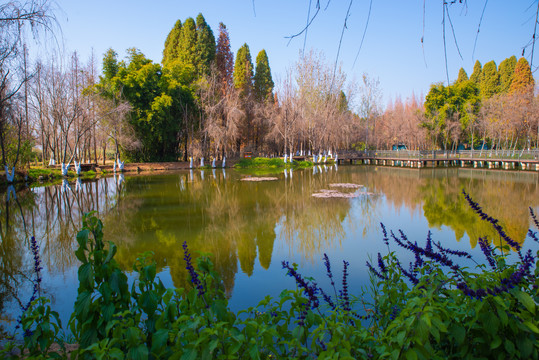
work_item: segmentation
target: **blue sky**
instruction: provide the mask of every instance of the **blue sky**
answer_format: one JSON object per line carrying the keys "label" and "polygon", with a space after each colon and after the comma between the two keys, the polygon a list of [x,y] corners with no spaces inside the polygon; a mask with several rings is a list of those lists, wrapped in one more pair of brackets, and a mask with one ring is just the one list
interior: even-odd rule
{"label": "blue sky", "polygon": [[[62,31],[66,51],[77,51],[83,60],[88,58],[92,49],[99,60],[110,46],[123,58],[127,48],[136,47],[152,60],[160,63],[165,39],[175,22],[202,13],[217,37],[219,21],[226,24],[230,34],[232,51],[236,52],[243,43],[249,44],[253,60],[261,49],[267,50],[274,80],[284,76],[286,68],[293,65],[303,47],[304,37],[299,37],[289,42],[285,37],[299,32],[305,25],[310,0],[228,0],[199,0],[195,1],[173,0],[107,0],[80,1],[56,0],[59,10],[57,15]],[[430,84],[446,80],[442,34],[442,1],[426,1],[425,16],[424,51],[420,43],[423,32],[423,0],[401,1],[373,0],[370,20],[363,46],[354,66],[354,62],[364,29],[370,2],[354,0],[352,4],[339,58],[349,79],[360,79],[364,72],[380,80],[385,102],[398,96],[405,98],[413,93],[419,95],[428,93]],[[531,39],[535,17],[536,0],[488,1],[474,56],[472,57],[474,42],[484,2],[469,0],[467,6],[456,4],[449,7],[462,57],[458,55],[449,25],[446,29],[449,75],[451,81],[455,79],[461,66],[470,74],[476,59],[484,63],[494,59],[497,64],[511,55],[521,56],[523,46]],[[321,0],[322,9],[310,28],[306,42],[306,49],[322,50],[329,62],[334,62],[345,15],[350,2],[346,0],[331,0],[326,11],[327,0]],[[312,0],[313,9],[317,0]]]}

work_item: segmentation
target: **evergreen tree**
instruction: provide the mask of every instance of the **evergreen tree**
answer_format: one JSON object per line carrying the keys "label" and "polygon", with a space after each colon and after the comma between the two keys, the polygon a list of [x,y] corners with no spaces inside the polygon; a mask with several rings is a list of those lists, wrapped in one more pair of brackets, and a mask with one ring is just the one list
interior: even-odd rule
{"label": "evergreen tree", "polygon": [[166,39],[163,54],[162,64],[165,65],[171,61],[177,59],[178,55],[178,48],[181,34],[182,24],[180,20],[177,20],[173,28],[169,33]]}
{"label": "evergreen tree", "polygon": [[498,68],[499,73],[500,77],[500,86],[499,93],[506,93],[509,91],[511,84],[513,75],[517,62],[516,56],[512,56],[506,59],[501,62]]}
{"label": "evergreen tree", "polygon": [[457,77],[456,83],[460,83],[464,81],[468,81],[469,79],[467,74],[465,70],[461,67],[458,74],[458,79]]}
{"label": "evergreen tree", "polygon": [[473,72],[471,76],[470,75],[470,80],[479,86],[482,76],[482,66],[478,59],[474,65]]}
{"label": "evergreen tree", "polygon": [[347,99],[346,95],[342,89],[339,93],[338,98],[338,110],[341,112],[345,112],[349,111],[348,99]]}
{"label": "evergreen tree", "polygon": [[233,76],[234,80],[234,87],[240,91],[240,96],[244,97],[248,97],[252,94],[253,80],[253,67],[252,60],[249,48],[246,43],[238,50],[235,63]]}
{"label": "evergreen tree", "polygon": [[181,61],[182,63],[191,65],[196,68],[196,48],[197,38],[196,25],[194,20],[190,17],[185,20],[185,21],[181,29],[178,46],[177,53],[177,59]]}
{"label": "evergreen tree", "polygon": [[479,87],[481,95],[487,99],[491,97],[497,93],[499,89],[500,77],[498,73],[496,64],[494,61],[490,61],[483,66],[481,79]]}
{"label": "evergreen tree", "polygon": [[117,53],[111,48],[109,48],[105,54],[103,60],[103,73],[104,79],[108,82],[118,74],[119,68],[119,67],[117,59]]}
{"label": "evergreen tree", "polygon": [[200,12],[196,19],[196,56],[195,61],[197,73],[198,76],[209,75],[212,63],[215,61],[216,49],[215,38],[212,30],[205,20],[202,14]]}
{"label": "evergreen tree", "polygon": [[219,34],[217,43],[216,56],[216,65],[218,73],[219,81],[223,94],[233,87],[234,56],[230,49],[230,41],[228,31],[222,21],[219,25]]}
{"label": "evergreen tree", "polygon": [[524,93],[529,91],[533,91],[535,83],[531,70],[530,66],[527,60],[523,57],[521,57],[516,64],[509,92],[512,93]]}
{"label": "evergreen tree", "polygon": [[254,78],[254,91],[255,99],[260,102],[268,101],[272,101],[272,96],[274,85],[272,78],[270,69],[269,62],[266,51],[263,48],[258,54],[256,60],[256,66]]}

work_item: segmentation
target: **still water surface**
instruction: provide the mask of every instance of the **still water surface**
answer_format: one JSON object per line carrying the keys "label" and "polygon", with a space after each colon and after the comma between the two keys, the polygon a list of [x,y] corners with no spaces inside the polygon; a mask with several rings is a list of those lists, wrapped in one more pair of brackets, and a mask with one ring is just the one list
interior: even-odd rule
{"label": "still water surface", "polygon": [[[247,175],[231,170],[195,171],[143,176],[105,178],[94,182],[36,188],[18,193],[16,199],[3,197],[3,207],[0,211],[0,272],[0,328],[12,329],[20,313],[18,299],[24,304],[30,296],[33,261],[27,238],[34,235],[38,241],[43,265],[42,293],[52,299],[52,306],[61,313],[63,324],[67,323],[77,292],[77,261],[73,253],[76,247],[75,235],[80,227],[83,213],[94,210],[104,223],[105,240],[115,241],[119,248],[116,259],[128,274],[138,254],[153,250],[161,280],[168,286],[189,287],[181,243],[187,241],[195,259],[200,253],[209,253],[224,282],[233,310],[255,305],[266,295],[277,296],[285,287],[294,288],[293,280],[285,276],[281,261],[286,260],[299,265],[302,274],[315,277],[321,285],[327,284],[321,257],[327,252],[336,273],[342,271],[342,259],[350,262],[350,287],[357,295],[368,282],[365,262],[379,252],[385,254],[387,250],[381,240],[381,221],[392,231],[404,230],[410,240],[423,243],[430,228],[434,239],[447,247],[478,252],[477,237],[487,235],[496,241],[493,231],[468,208],[461,193],[464,188],[491,215],[500,219],[508,234],[522,243],[531,224],[528,212],[529,205],[539,213],[539,173],[457,169],[408,169],[367,166],[343,166],[311,169],[277,174],[277,181],[257,182],[239,181]],[[366,194],[350,199],[315,198],[311,195],[336,183],[364,184]]]}

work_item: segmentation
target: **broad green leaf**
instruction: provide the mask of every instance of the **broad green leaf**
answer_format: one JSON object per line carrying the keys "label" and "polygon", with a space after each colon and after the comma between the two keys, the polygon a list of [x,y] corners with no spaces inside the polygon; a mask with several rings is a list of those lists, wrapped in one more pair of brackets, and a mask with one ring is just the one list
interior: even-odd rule
{"label": "broad green leaf", "polygon": [[169,335],[169,331],[166,329],[160,329],[155,332],[152,337],[152,345],[151,352],[154,353],[159,352],[159,350],[161,350],[166,346],[168,339]]}
{"label": "broad green leaf", "polygon": [[539,328],[534,324],[529,321],[524,321],[524,325],[526,326],[531,330],[537,334],[539,334]]}
{"label": "broad green leaf", "polygon": [[75,313],[78,314],[77,318],[81,319],[85,319],[87,316],[90,306],[92,299],[92,293],[88,291],[84,291],[78,295],[75,304]]}
{"label": "broad green leaf", "polygon": [[106,258],[104,262],[107,263],[114,257],[117,251],[117,247],[113,242],[109,241],[109,250]]}
{"label": "broad green leaf", "polygon": [[513,342],[509,341],[511,340],[506,339],[504,343],[504,346],[506,350],[510,355],[514,354],[515,348]]}
{"label": "broad green leaf", "polygon": [[92,289],[93,287],[93,273],[92,264],[90,263],[86,263],[82,265],[81,265],[78,270],[78,278],[81,286],[82,286],[88,289]]}
{"label": "broad green leaf", "polygon": [[519,290],[514,290],[513,293],[520,303],[524,305],[527,309],[529,311],[533,314],[535,314],[535,309],[536,305],[534,301],[531,296],[524,292]]}
{"label": "broad green leaf", "polygon": [[494,340],[491,342],[490,347],[491,350],[498,348],[502,343],[502,339],[498,336],[495,336]]}
{"label": "broad green leaf", "polygon": [[140,343],[141,339],[139,339],[139,329],[138,329],[134,327],[130,327],[126,330],[126,334],[125,335],[128,343],[130,347],[134,347],[136,345]]}
{"label": "broad green leaf", "polygon": [[406,359],[409,360],[417,360],[417,356],[416,352],[412,349],[408,349],[405,354]]}
{"label": "broad green leaf", "polygon": [[185,350],[182,356],[181,355],[181,360],[196,360],[198,356],[198,353],[196,349],[185,349]]}
{"label": "broad green leaf", "polygon": [[146,346],[142,344],[134,348],[131,348],[128,353],[128,358],[134,360],[144,360],[148,359],[148,350]]}

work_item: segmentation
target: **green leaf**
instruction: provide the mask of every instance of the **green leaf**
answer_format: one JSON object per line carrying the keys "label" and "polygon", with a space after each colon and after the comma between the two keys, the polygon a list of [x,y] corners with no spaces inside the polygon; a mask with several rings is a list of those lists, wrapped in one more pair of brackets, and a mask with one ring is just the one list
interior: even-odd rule
{"label": "green leaf", "polygon": [[537,334],[539,334],[539,328],[534,324],[529,321],[524,321],[524,325],[526,326],[531,330]]}
{"label": "green leaf", "polygon": [[510,340],[506,339],[504,343],[504,346],[506,350],[507,351],[509,356],[513,355],[515,351],[515,349],[514,345]]}
{"label": "green leaf", "polygon": [[219,344],[219,340],[217,339],[215,339],[211,341],[209,345],[209,352],[211,353],[216,349]]}
{"label": "green leaf", "polygon": [[408,349],[405,354],[406,359],[409,360],[417,360],[417,356],[416,352],[412,349]]}
{"label": "green leaf", "polygon": [[134,348],[131,348],[128,353],[128,358],[134,360],[144,360],[148,359],[148,351],[147,347],[143,344],[140,345]]}
{"label": "green leaf", "polygon": [[166,346],[168,339],[169,335],[169,331],[166,329],[159,329],[153,334],[152,339],[152,343],[151,352],[154,353],[159,352],[159,350],[161,350]]}
{"label": "green leaf", "polygon": [[490,345],[490,349],[492,350],[498,348],[502,343],[502,339],[498,336],[496,335]]}
{"label": "green leaf", "polygon": [[78,278],[81,286],[85,287],[87,289],[93,289],[93,273],[92,264],[90,263],[86,263],[82,265],[81,265],[78,270]]}
{"label": "green leaf", "polygon": [[130,347],[132,347],[140,343],[141,339],[139,339],[139,329],[134,327],[129,327],[126,331],[126,338]]}
{"label": "green leaf", "polygon": [[104,262],[104,263],[108,263],[115,255],[117,251],[117,247],[113,242],[109,241],[109,250],[106,258]]}
{"label": "green leaf", "polygon": [[150,265],[145,267],[144,268],[144,275],[147,280],[153,282],[155,278],[156,274],[156,266],[154,265]]}
{"label": "green leaf", "polygon": [[88,261],[86,257],[86,253],[84,248],[83,247],[79,247],[75,252],[75,254],[78,260],[85,264],[85,263],[89,262]]}
{"label": "green leaf", "polygon": [[518,299],[520,303],[524,305],[527,309],[529,311],[533,314],[535,314],[535,309],[536,305],[534,301],[530,295],[522,291],[518,290],[515,290],[511,293]]}
{"label": "green leaf", "polygon": [[110,303],[108,303],[102,307],[102,316],[105,321],[108,322],[111,320],[115,310],[114,304]]}
{"label": "green leaf", "polygon": [[76,239],[82,249],[87,250],[87,243],[90,231],[87,229],[83,229],[77,233],[77,235]]}
{"label": "green leaf", "polygon": [[260,359],[258,347],[256,344],[252,344],[249,350],[250,358],[253,359]]}
{"label": "green leaf", "polygon": [[122,351],[118,348],[108,349],[108,355],[113,359],[120,360],[124,359],[124,355]]}
{"label": "green leaf", "polygon": [[198,353],[196,349],[185,349],[185,350],[181,358],[181,360],[196,360],[198,355]]}
{"label": "green leaf", "polygon": [[461,326],[460,326],[456,325],[458,326],[453,326],[450,331],[450,333],[454,338],[456,340],[457,344],[462,344],[465,338],[466,334],[466,333],[465,329]]}
{"label": "green leaf", "polygon": [[91,295],[92,297],[92,292],[88,291],[84,291],[78,295],[75,304],[75,311],[79,316],[76,317],[79,319],[85,319],[87,316],[90,306],[92,300]]}
{"label": "green leaf", "polygon": [[138,302],[139,304],[146,314],[151,315],[156,311],[157,307],[158,298],[154,291],[148,291],[143,293],[142,293],[140,297]]}

